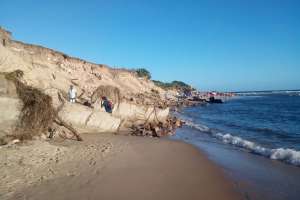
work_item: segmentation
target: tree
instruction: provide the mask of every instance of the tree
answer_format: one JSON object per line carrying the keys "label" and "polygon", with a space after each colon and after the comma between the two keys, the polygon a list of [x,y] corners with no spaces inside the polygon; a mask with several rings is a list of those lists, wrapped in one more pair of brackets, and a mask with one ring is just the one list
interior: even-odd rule
{"label": "tree", "polygon": [[146,77],[147,79],[151,79],[151,74],[147,69],[143,68],[140,68],[135,70],[139,78],[140,77]]}
{"label": "tree", "polygon": [[190,91],[194,89],[189,85],[181,81],[173,81],[169,83],[167,81],[167,83],[159,81],[153,80],[154,84],[164,89],[175,89],[183,91]]}

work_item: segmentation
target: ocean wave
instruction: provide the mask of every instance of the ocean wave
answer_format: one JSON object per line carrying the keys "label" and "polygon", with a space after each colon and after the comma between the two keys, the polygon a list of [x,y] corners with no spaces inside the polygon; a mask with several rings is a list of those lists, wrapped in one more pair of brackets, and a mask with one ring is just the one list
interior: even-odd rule
{"label": "ocean wave", "polygon": [[279,148],[273,149],[261,146],[262,145],[256,144],[257,143],[242,138],[237,136],[234,136],[228,133],[215,132],[208,127],[204,125],[198,124],[196,124],[191,121],[185,121],[185,124],[202,132],[210,134],[221,141],[226,144],[228,144],[244,149],[251,153],[257,154],[271,159],[276,160],[282,161],[293,165],[300,166],[300,151],[297,151],[293,149],[287,148]]}
{"label": "ocean wave", "polygon": [[189,126],[198,130],[202,132],[211,132],[211,129],[204,125],[196,124],[188,120],[184,119],[183,121],[185,122],[185,125]]}
{"label": "ocean wave", "polygon": [[300,95],[300,90],[277,90],[275,91],[254,91],[244,92],[240,92],[236,93],[237,95],[246,96],[254,96],[259,95],[257,96],[264,95],[262,96],[269,95],[289,95],[296,96]]}

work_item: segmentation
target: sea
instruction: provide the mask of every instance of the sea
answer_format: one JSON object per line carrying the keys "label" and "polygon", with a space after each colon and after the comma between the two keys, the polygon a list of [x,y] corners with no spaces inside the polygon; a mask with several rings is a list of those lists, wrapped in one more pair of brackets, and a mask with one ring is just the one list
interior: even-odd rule
{"label": "sea", "polygon": [[207,155],[214,163],[222,168],[227,176],[233,181],[236,188],[246,199],[269,200],[300,200],[300,90],[291,90],[289,91],[276,91],[242,92],[236,93],[235,97],[228,99],[222,104],[209,104],[193,107],[184,108],[174,113],[174,114],[185,121],[183,128],[178,129],[172,138],[176,140],[181,140],[194,145]]}

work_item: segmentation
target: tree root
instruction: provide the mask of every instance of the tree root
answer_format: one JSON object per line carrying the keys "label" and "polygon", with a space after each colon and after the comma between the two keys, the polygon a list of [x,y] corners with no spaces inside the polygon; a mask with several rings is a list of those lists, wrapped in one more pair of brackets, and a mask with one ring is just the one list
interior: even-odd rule
{"label": "tree root", "polygon": [[58,112],[61,110],[65,103],[65,101],[63,97],[60,92],[58,92],[58,96],[59,100],[63,103],[58,107],[57,112],[56,119],[53,121],[60,126],[63,126],[73,133],[74,136],[76,137],[77,141],[83,141],[83,140],[80,136],[78,132],[77,132],[75,128],[74,128],[70,125],[65,122],[59,117]]}
{"label": "tree root", "polygon": [[54,122],[60,126],[63,126],[73,133],[74,136],[76,137],[77,141],[83,141],[83,140],[80,136],[78,132],[70,125],[65,122],[58,116],[57,117],[54,121]]}

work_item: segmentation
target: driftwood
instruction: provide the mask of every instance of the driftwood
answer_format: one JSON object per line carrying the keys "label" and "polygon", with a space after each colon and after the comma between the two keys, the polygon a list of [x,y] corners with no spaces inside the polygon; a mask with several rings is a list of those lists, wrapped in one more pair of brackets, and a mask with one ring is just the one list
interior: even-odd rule
{"label": "driftwood", "polygon": [[77,141],[83,141],[83,140],[80,136],[78,132],[70,125],[65,122],[58,116],[57,116],[55,120],[53,121],[60,126],[63,126],[73,133],[74,136],[76,137]]}

